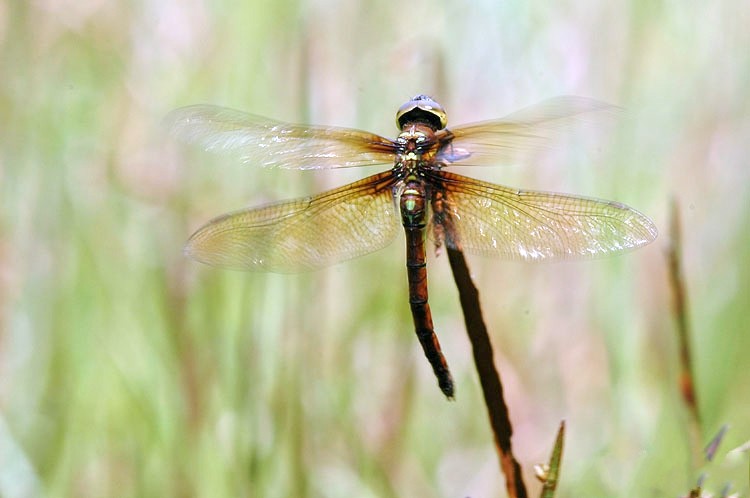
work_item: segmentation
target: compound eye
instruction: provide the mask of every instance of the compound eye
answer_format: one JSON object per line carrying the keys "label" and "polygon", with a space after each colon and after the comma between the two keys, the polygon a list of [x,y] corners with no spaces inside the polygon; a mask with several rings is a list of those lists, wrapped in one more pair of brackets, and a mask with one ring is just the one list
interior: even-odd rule
{"label": "compound eye", "polygon": [[404,125],[409,122],[414,121],[424,122],[437,129],[444,129],[447,125],[447,115],[442,106],[426,95],[418,95],[401,106],[397,113],[396,118],[399,129],[403,129]]}

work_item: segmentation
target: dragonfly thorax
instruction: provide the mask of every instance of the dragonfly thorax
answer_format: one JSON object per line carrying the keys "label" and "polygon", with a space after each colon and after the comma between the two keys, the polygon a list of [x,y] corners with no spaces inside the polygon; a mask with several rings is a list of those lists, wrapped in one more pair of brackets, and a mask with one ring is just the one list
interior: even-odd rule
{"label": "dragonfly thorax", "polygon": [[395,141],[399,146],[399,152],[396,157],[396,164],[401,165],[408,170],[415,170],[419,167],[425,167],[427,163],[432,162],[437,152],[439,145],[436,133],[430,126],[419,123],[412,123],[401,132]]}

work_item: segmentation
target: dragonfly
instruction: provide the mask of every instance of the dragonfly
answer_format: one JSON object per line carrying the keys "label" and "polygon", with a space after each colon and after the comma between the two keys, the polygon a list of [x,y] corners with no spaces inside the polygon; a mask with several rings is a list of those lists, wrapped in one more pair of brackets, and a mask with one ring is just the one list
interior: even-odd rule
{"label": "dragonfly", "polygon": [[623,203],[573,195],[510,188],[446,171],[447,167],[497,165],[522,161],[576,121],[614,108],[605,103],[578,97],[556,97],[498,119],[448,128],[446,109],[427,95],[417,95],[399,108],[395,118],[400,133],[393,139],[357,129],[288,123],[213,105],[194,105],[172,111],[165,120],[173,136],[211,151],[231,152],[245,162],[260,166],[302,170],[391,165],[390,169],[320,194],[224,214],[203,225],[187,241],[184,254],[207,265],[239,270],[291,273],[315,270],[381,249],[392,242],[401,229],[405,235],[409,302],[416,335],[444,395],[450,399],[454,396],[454,382],[434,329],[428,298],[425,239],[429,237],[437,251],[443,247],[475,254],[532,261],[587,258],[627,251],[651,243],[658,234],[651,219]]}

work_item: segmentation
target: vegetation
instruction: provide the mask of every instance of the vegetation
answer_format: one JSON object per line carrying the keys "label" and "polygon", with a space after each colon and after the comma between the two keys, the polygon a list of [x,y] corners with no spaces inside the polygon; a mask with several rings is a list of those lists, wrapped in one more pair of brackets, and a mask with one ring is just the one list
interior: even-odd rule
{"label": "vegetation", "polygon": [[[436,328],[456,381],[456,402],[446,402],[413,334],[407,299],[403,240],[374,254],[315,273],[299,275],[241,274],[203,267],[182,257],[181,246],[194,228],[216,215],[250,205],[318,192],[376,171],[303,172],[264,170],[174,144],[161,129],[160,119],[174,107],[207,101],[289,121],[351,126],[393,136],[397,106],[416,93],[431,93],[447,108],[452,124],[494,118],[553,95],[576,93],[626,107],[625,118],[607,130],[583,130],[529,165],[472,170],[472,175],[506,185],[569,192],[623,201],[651,216],[663,232],[654,244],[625,256],[584,262],[535,265],[469,257],[513,423],[513,449],[532,497],[542,493],[531,466],[549,460],[560,421],[565,419],[565,448],[554,496],[681,496],[698,487],[718,495],[728,482],[740,496],[750,496],[747,451],[730,451],[750,440],[750,333],[750,222],[748,149],[750,8],[742,2],[672,3],[505,2],[467,7],[461,3],[269,2],[89,2],[9,1],[0,10],[0,496],[150,497],[186,496],[302,497],[503,496],[505,489],[446,254],[429,258],[430,297]],[[680,354],[667,255],[670,199],[676,199],[682,223],[681,264],[699,424],[682,399]],[[700,450],[726,425],[730,426],[709,464]]]}

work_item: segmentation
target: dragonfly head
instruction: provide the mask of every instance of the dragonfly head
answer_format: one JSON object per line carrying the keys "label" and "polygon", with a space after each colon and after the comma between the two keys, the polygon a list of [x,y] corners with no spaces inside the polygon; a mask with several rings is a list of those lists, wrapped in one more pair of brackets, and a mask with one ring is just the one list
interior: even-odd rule
{"label": "dragonfly head", "polygon": [[428,96],[424,95],[417,95],[400,107],[396,115],[397,125],[401,131],[407,123],[416,121],[425,123],[437,130],[447,127],[447,115],[443,107]]}

